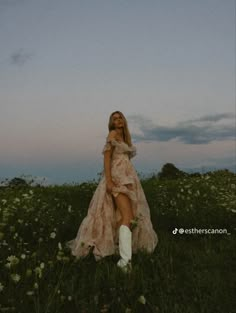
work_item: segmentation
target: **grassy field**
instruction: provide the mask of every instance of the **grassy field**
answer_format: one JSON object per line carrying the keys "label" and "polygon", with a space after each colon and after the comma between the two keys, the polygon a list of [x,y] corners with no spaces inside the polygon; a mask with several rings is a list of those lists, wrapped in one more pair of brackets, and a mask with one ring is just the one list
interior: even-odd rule
{"label": "grassy field", "polygon": [[[82,260],[76,261],[65,246],[65,242],[74,238],[82,219],[86,216],[89,203],[97,186],[97,182],[86,182],[82,184],[45,187],[0,187],[0,312],[34,313],[86,313],[106,312],[131,313],[137,312],[180,313],[236,313],[235,293],[236,271],[236,241],[235,236],[236,222],[236,175],[232,173],[214,172],[195,177],[172,180],[159,180],[154,178],[140,180],[150,207],[153,226],[159,237],[159,244],[152,255],[141,252],[133,255],[133,272],[128,275],[123,274],[116,265],[119,256],[109,256],[96,263],[92,253]],[[227,234],[172,234],[173,229],[227,229]]]}

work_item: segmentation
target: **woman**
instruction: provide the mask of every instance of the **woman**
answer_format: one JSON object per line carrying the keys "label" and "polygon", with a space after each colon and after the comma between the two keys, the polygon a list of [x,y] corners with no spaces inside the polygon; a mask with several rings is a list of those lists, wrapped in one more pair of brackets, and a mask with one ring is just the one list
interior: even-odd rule
{"label": "woman", "polygon": [[73,255],[78,258],[86,256],[92,248],[96,261],[108,255],[116,254],[120,254],[120,259],[116,265],[125,272],[130,272],[132,268],[131,262],[132,254],[142,249],[149,253],[153,252],[158,242],[158,238],[156,233],[153,228],[150,218],[150,210],[139,179],[130,159],[136,155],[136,147],[132,145],[131,138],[126,118],[120,111],[115,111],[110,115],[108,127],[109,132],[102,152],[104,156],[104,168],[101,179],[93,196],[89,205],[87,216],[84,218],[79,228],[76,238],[68,242],[67,245],[71,250]]}

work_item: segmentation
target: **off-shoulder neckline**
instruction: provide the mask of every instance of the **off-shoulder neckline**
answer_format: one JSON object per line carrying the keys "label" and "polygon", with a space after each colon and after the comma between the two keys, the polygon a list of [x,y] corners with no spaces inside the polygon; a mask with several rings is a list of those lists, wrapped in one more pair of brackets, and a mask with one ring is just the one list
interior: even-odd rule
{"label": "off-shoulder neckline", "polygon": [[130,146],[124,141],[119,141],[115,139],[106,140],[109,142],[110,141],[114,141],[119,143],[120,144],[124,143],[126,145],[130,148],[134,147],[134,145]]}

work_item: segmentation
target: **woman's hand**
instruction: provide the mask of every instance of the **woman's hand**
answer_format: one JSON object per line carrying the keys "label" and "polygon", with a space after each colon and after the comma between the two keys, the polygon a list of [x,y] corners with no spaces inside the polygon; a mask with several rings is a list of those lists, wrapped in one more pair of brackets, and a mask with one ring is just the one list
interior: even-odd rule
{"label": "woman's hand", "polygon": [[117,185],[115,182],[110,179],[110,181],[109,179],[106,183],[106,189],[108,193],[111,193],[114,186],[115,188]]}

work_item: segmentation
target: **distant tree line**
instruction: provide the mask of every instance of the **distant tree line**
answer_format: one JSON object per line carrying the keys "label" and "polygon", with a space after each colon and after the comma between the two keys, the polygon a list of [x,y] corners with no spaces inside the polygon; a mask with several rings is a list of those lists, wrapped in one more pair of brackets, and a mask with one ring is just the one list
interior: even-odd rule
{"label": "distant tree line", "polygon": [[[161,169],[161,171],[156,174],[154,174],[149,178],[153,179],[162,180],[167,180],[191,177],[199,177],[203,175],[204,174],[198,173],[200,172],[191,173],[187,173],[183,171],[178,169],[174,164],[170,163],[165,163]],[[34,180],[27,181],[24,179],[19,177],[15,177],[5,184],[5,186],[0,186],[0,188],[7,187],[24,187],[33,186],[31,185]],[[236,174],[231,172],[227,169],[222,169],[211,172],[206,172],[204,175],[213,174],[221,176],[224,175],[236,175]],[[102,172],[101,172],[99,173],[98,174],[100,180],[101,176]],[[34,185],[35,186],[41,186],[39,182],[38,184]]]}

